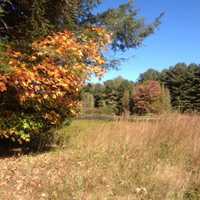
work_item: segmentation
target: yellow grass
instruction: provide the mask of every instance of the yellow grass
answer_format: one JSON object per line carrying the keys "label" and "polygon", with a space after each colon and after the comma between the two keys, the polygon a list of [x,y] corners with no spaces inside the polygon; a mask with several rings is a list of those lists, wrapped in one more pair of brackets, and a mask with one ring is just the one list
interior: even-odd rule
{"label": "yellow grass", "polygon": [[97,121],[85,121],[87,120],[74,121],[71,126],[61,129],[59,134],[65,136],[65,148],[61,150],[33,156],[25,156],[18,158],[9,158],[0,160],[0,199],[23,200],[39,199],[60,200],[93,200],[97,199],[101,200],[106,199],[110,200],[114,199],[125,200],[196,200],[200,199],[200,116],[178,115],[174,114],[169,116],[162,116],[159,120],[153,121],[140,121],[136,122],[120,121],[115,122]]}

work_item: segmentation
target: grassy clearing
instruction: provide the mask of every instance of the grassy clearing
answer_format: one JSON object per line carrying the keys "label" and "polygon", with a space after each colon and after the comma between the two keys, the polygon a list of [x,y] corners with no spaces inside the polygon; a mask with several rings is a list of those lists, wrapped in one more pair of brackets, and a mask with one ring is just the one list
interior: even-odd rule
{"label": "grassy clearing", "polygon": [[84,199],[88,200],[103,199],[113,200],[117,199],[124,200],[200,200],[200,117],[196,116],[174,115],[161,117],[160,120],[151,122],[145,121],[132,122],[122,121],[115,122],[95,121],[88,121],[84,120],[74,121],[71,126],[65,128],[59,131],[60,135],[64,135],[64,140],[66,144],[66,148],[39,155],[25,156],[18,158],[7,158],[1,160],[0,179],[0,199],[8,199],[13,200],[26,199],[33,200],[38,199],[61,200]]}

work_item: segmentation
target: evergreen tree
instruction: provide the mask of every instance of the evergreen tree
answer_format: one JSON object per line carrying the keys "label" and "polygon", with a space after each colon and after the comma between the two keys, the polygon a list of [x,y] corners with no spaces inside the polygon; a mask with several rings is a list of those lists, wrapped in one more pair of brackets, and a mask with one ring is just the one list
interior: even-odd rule
{"label": "evergreen tree", "polygon": [[138,82],[141,83],[143,82],[152,80],[159,81],[160,75],[160,74],[157,70],[150,68],[148,70],[143,73],[139,75]]}
{"label": "evergreen tree", "polygon": [[[29,42],[29,40],[42,36],[54,31],[59,31],[66,28],[75,31],[80,31],[87,26],[103,27],[112,33],[112,48],[115,50],[124,50],[137,47],[141,44],[146,37],[153,33],[160,23],[160,19],[162,15],[155,20],[152,24],[146,25],[142,17],[138,17],[138,10],[136,10],[133,2],[131,1],[120,6],[118,8],[106,10],[105,12],[95,14],[94,9],[102,2],[99,0],[65,0],[67,1],[59,0],[10,0],[10,4],[6,1],[0,1],[0,14],[5,9],[4,15],[1,19],[4,23],[0,23],[1,35],[7,35],[14,41],[19,40],[24,42]],[[6,23],[8,29],[4,28]]]}
{"label": "evergreen tree", "polygon": [[94,99],[94,106],[95,108],[99,108],[105,106],[105,104],[104,95],[105,97],[104,92],[105,89],[103,84],[92,84],[90,83],[88,84],[83,88],[82,92],[83,94],[85,93],[89,93],[93,95]]}
{"label": "evergreen tree", "polygon": [[199,101],[200,94],[199,85],[200,81],[199,83],[200,75],[199,77],[200,66],[195,64],[193,64],[187,65],[183,63],[179,63],[174,66],[175,67],[171,67],[167,70],[164,70],[161,74],[161,80],[168,89],[169,89],[171,98],[171,102],[174,109],[179,111],[182,112],[192,112],[199,111]]}
{"label": "evergreen tree", "polygon": [[112,106],[115,113],[115,114],[120,115],[124,112],[126,108],[124,106],[123,98],[125,98],[124,96],[126,92],[130,94],[126,94],[126,96],[131,95],[132,87],[133,87],[133,83],[129,81],[124,79],[121,77],[117,77],[117,78],[105,82],[105,94],[106,104]]}
{"label": "evergreen tree", "polygon": [[171,101],[172,105],[176,110],[183,111],[184,109],[184,98],[185,86],[185,82],[187,71],[187,65],[183,63],[179,63],[174,66],[175,67],[170,67],[169,70],[164,70],[161,74],[161,80],[168,89],[169,89],[171,97]]}

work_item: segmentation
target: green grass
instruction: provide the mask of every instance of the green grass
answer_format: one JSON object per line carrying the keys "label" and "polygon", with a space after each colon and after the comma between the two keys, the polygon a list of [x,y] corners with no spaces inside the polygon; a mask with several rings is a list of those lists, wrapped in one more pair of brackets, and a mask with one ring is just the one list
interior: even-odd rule
{"label": "green grass", "polygon": [[157,121],[150,122],[146,121],[136,122],[118,121],[120,122],[76,120],[69,127],[65,127],[58,133],[63,136],[64,149],[58,149],[55,151],[43,154],[31,156],[31,155],[18,158],[9,158],[1,161],[0,180],[0,199],[38,199],[61,200],[84,199],[88,200],[103,199],[113,200],[117,199],[122,200],[185,200],[195,200],[200,199],[200,125],[198,116],[166,116]]}

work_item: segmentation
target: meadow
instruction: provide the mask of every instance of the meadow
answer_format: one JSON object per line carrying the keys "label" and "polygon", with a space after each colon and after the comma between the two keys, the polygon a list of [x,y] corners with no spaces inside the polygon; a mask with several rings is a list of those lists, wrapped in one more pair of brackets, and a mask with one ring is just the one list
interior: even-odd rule
{"label": "meadow", "polygon": [[13,200],[75,200],[164,200],[200,200],[200,116],[194,115],[188,115],[172,114],[159,117],[157,120],[132,121],[122,120],[114,121],[92,120],[74,120],[70,126],[65,127],[58,131],[59,137],[63,139],[59,146],[49,152],[37,154],[3,158],[0,159],[0,199]]}

